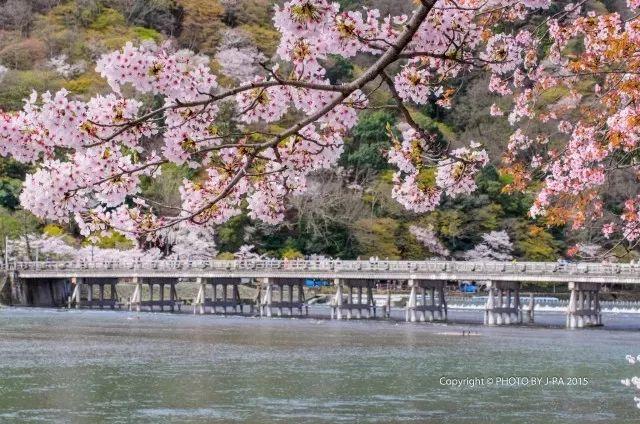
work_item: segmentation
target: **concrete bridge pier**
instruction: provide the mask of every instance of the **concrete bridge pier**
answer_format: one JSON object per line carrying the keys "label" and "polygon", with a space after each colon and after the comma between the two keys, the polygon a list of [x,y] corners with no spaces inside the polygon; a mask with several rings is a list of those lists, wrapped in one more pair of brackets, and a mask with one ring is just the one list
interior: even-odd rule
{"label": "concrete bridge pier", "polygon": [[347,320],[354,317],[357,319],[363,319],[363,311],[366,315],[366,318],[376,318],[377,308],[373,295],[373,289],[376,281],[367,279],[335,279],[334,283],[336,286],[336,293],[331,303],[331,318],[342,319],[345,311]]}
{"label": "concrete bridge pier", "polygon": [[70,279],[72,287],[72,293],[69,299],[68,306],[70,309],[75,302],[75,308],[78,309],[81,307],[82,293],[81,294],[82,288],[82,279],[75,276],[72,276]]}
{"label": "concrete bridge pier", "polygon": [[262,279],[261,287],[261,291],[262,297],[259,304],[260,312],[260,316],[272,317],[272,308],[273,290],[272,279],[267,277]]}
{"label": "concrete bridge pier", "polygon": [[[239,286],[241,282],[241,278],[196,278],[199,285],[199,291],[197,296],[193,303],[195,313],[199,310],[201,314],[206,313],[207,306],[213,314],[219,313],[220,308],[223,314],[227,314],[229,310],[235,313],[243,313],[243,307],[242,300],[239,293]],[[206,298],[207,290],[207,286],[211,286],[212,298]]]}
{"label": "concrete bridge pier", "polygon": [[[118,299],[116,286],[118,283],[118,278],[83,278],[80,284],[86,288],[86,300],[76,303],[76,307],[83,307],[104,309],[104,306],[114,310],[118,306]],[[105,286],[109,286],[109,298],[105,297]],[[97,286],[97,293],[95,291],[94,286]]]}
{"label": "concrete bridge pier", "polygon": [[496,281],[487,281],[488,298],[485,308],[484,324],[490,326],[499,325],[522,324],[522,314],[520,298],[520,282]]}
{"label": "concrete bridge pier", "polygon": [[343,290],[342,279],[334,279],[334,284],[336,287],[336,292],[332,300],[330,305],[331,315],[331,319],[336,319],[341,320],[343,316],[342,314],[343,298]]}
{"label": "concrete bridge pier", "polygon": [[[260,316],[265,316],[269,317],[273,316],[273,310],[276,309],[278,316],[294,316],[294,310],[298,310],[298,315],[302,317],[304,308],[304,314],[308,315],[308,307],[305,303],[304,284],[304,280],[299,278],[264,278],[262,288],[263,295],[260,304]],[[274,300],[274,292],[278,291],[278,300]]]}
{"label": "concrete bridge pier", "polygon": [[137,277],[133,277],[132,282],[135,286],[134,292],[130,298],[129,303],[129,310],[131,311],[135,309],[137,312],[141,312],[142,289],[142,284],[141,280]]}
{"label": "concrete bridge pier", "polygon": [[447,307],[445,295],[446,281],[409,279],[408,284],[411,290],[405,313],[405,319],[409,322],[415,322],[418,320],[422,322],[429,321],[447,321]]}
{"label": "concrete bridge pier", "polygon": [[[152,312],[156,306],[163,312],[167,306],[173,312],[176,307],[181,310],[181,303],[177,298],[177,292],[175,287],[178,282],[178,278],[166,277],[152,277],[142,278],[137,276],[132,278],[135,288],[129,302],[129,310],[135,310],[139,312],[143,308],[147,308]],[[144,300],[144,293],[143,286],[148,285],[148,300]],[[169,297],[167,300],[165,290],[165,286],[169,286]],[[154,299],[156,286],[158,286],[158,299]]]}
{"label": "concrete bridge pier", "polygon": [[535,302],[534,295],[535,294],[531,293],[529,298],[527,314],[527,319],[528,323],[532,324],[534,323],[535,311]]}
{"label": "concrete bridge pier", "polygon": [[600,286],[599,284],[580,282],[569,282],[570,295],[569,304],[567,308],[567,315],[566,326],[571,329],[602,325],[600,304],[599,299],[599,292]]}

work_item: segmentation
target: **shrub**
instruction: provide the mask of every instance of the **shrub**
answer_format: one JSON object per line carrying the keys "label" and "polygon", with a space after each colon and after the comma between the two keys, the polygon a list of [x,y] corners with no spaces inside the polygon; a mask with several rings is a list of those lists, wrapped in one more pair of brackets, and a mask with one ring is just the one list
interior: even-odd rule
{"label": "shrub", "polygon": [[283,249],[281,253],[282,260],[283,259],[293,260],[296,259],[300,259],[304,258],[304,256],[301,252],[296,249],[292,247],[288,247],[284,249]]}
{"label": "shrub", "polygon": [[88,26],[91,29],[99,31],[103,31],[117,27],[126,25],[126,21],[124,16],[120,12],[110,8],[106,8],[97,16],[95,18]]}
{"label": "shrub", "polygon": [[57,225],[53,224],[47,224],[43,229],[43,234],[53,237],[58,237],[62,236],[66,234],[65,230],[61,227]]}
{"label": "shrub", "polygon": [[9,44],[0,51],[0,62],[13,69],[22,70],[30,69],[39,61],[45,59],[46,55],[46,46],[44,42],[35,38],[29,38],[14,44]]}
{"label": "shrub", "polygon": [[33,21],[33,11],[29,0],[7,0],[4,4],[0,5],[0,27],[6,29],[17,30],[24,34],[27,34]]}
{"label": "shrub", "polygon": [[106,5],[119,11],[125,16],[127,22],[131,25],[136,25],[153,29],[162,33],[169,35],[179,35],[181,24],[181,17],[184,12],[182,6],[173,0],[106,0]]}
{"label": "shrub", "polygon": [[94,72],[89,72],[91,73],[86,73],[74,79],[65,82],[64,87],[71,92],[79,94],[88,94],[97,92],[106,87],[105,81],[101,78]]}
{"label": "shrub", "polygon": [[269,26],[271,23],[272,2],[268,0],[223,0],[224,8],[224,13],[222,18],[225,24],[232,27],[248,24],[252,25]]}
{"label": "shrub", "polygon": [[224,10],[220,3],[216,0],[181,0],[180,4],[184,9],[182,20],[182,28],[178,39],[180,44],[184,47],[191,48],[206,54],[213,56],[217,50],[217,46],[221,36],[221,32],[225,27],[221,20]]}
{"label": "shrub", "polygon": [[372,218],[370,219],[364,219],[360,220],[355,223],[355,233],[359,248],[360,253],[366,257],[375,256],[382,258],[400,259],[400,250],[396,244],[397,238],[397,231],[399,227],[399,222],[391,218]]}
{"label": "shrub", "polygon": [[97,243],[92,243],[88,240],[83,241],[83,245],[93,245],[100,248],[123,249],[129,249],[134,247],[133,242],[120,233],[116,232],[112,232],[108,235],[104,236],[97,236]]}
{"label": "shrub", "polygon": [[140,40],[151,40],[157,42],[161,41],[162,35],[155,30],[150,28],[140,27],[133,27],[133,31]]}
{"label": "shrub", "polygon": [[240,28],[249,35],[253,43],[257,46],[259,50],[263,52],[268,56],[272,56],[276,52],[280,39],[280,34],[276,31],[272,29],[258,25],[242,25]]}
{"label": "shrub", "polygon": [[0,85],[0,109],[5,110],[18,110],[22,108],[23,104],[23,99],[28,98],[32,91],[43,92],[48,90],[55,91],[61,87],[61,82],[52,71],[36,71],[31,70],[27,71],[9,71]]}
{"label": "shrub", "polygon": [[235,258],[234,254],[230,252],[221,252],[216,258],[216,259],[221,260],[234,260]]}

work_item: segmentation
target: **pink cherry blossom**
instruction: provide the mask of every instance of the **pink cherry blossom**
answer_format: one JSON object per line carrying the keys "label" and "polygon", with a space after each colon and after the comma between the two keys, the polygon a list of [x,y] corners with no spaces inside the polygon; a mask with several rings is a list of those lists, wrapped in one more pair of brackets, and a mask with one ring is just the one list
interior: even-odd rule
{"label": "pink cherry blossom", "polygon": [[[0,154],[34,165],[20,197],[23,206],[39,217],[64,222],[75,221],[85,236],[116,229],[136,240],[154,240],[171,227],[212,229],[247,208],[251,218],[273,224],[283,220],[287,211],[287,196],[304,192],[311,173],[337,166],[345,144],[363,109],[379,106],[377,92],[384,89],[402,122],[388,130],[393,142],[387,158],[395,168],[392,196],[405,207],[420,214],[435,209],[444,197],[454,198],[475,191],[475,176],[490,160],[478,144],[456,139],[453,149],[415,122],[413,104],[453,107],[460,80],[473,71],[489,74],[488,91],[504,97],[513,95],[513,105],[505,98],[489,109],[494,119],[506,119],[515,127],[502,163],[522,173],[517,180],[539,184],[531,189],[537,197],[531,215],[545,215],[568,196],[578,197],[596,220],[605,214],[599,194],[617,164],[640,176],[638,164],[608,162],[631,157],[640,142],[638,71],[608,73],[612,69],[626,69],[640,42],[640,24],[637,18],[623,20],[618,13],[597,13],[571,3],[544,22],[545,32],[527,28],[526,20],[551,4],[548,0],[509,1],[445,0],[418,3],[410,14],[384,15],[376,8],[341,11],[339,4],[325,0],[290,0],[275,5],[273,22],[281,37],[276,56],[236,78],[240,84],[220,87],[208,58],[169,43],[128,44],[99,58],[95,68],[112,90],[83,100],[63,90],[53,93],[33,93],[17,113],[0,112]],[[142,196],[141,183],[158,175],[165,164],[185,165],[193,169],[192,177],[181,182],[179,205],[170,205],[171,216],[157,216],[157,207]],[[356,60],[363,67],[351,81],[332,85],[327,76],[326,59],[334,55]],[[636,240],[637,201],[632,195],[615,226],[629,240]],[[581,87],[579,74],[592,73],[593,87]],[[553,129],[552,134],[536,133],[532,120]],[[582,47],[572,56],[566,54],[567,46],[578,41]],[[573,224],[585,222],[587,213],[580,211]],[[547,93],[552,90],[563,94],[557,99]]]}

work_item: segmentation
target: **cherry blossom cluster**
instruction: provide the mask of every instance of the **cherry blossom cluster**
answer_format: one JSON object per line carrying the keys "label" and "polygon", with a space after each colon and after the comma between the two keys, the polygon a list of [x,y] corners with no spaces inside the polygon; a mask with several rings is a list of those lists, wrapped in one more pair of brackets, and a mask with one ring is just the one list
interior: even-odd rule
{"label": "cherry blossom cluster", "polygon": [[474,177],[482,168],[488,164],[489,160],[488,156],[485,150],[479,150],[480,144],[471,141],[470,148],[461,148],[451,151],[450,157],[440,161],[438,164],[436,176],[436,185],[442,189],[444,193],[451,197],[455,197],[462,194],[468,194],[476,190],[476,186]]}
{"label": "cherry blossom cluster", "polygon": [[576,256],[587,260],[591,259],[592,260],[599,257],[603,254],[602,250],[602,246],[592,243],[578,243],[567,250],[567,256],[574,257]]}
{"label": "cherry blossom cluster", "polygon": [[[257,121],[270,122],[274,122],[280,120],[287,111],[287,106],[291,99],[290,92],[287,87],[281,86],[274,86],[272,87],[264,87],[242,92],[237,95],[236,99],[238,106],[238,111],[243,121],[249,124]],[[258,83],[264,81],[264,78],[259,77],[254,80]]]}
{"label": "cherry blossom cluster", "polygon": [[438,256],[445,257],[449,256],[450,254],[449,250],[446,248],[438,238],[435,232],[432,228],[426,228],[413,225],[409,227],[410,233],[430,252]]}
{"label": "cherry blossom cluster", "polygon": [[239,184],[231,186],[232,173],[226,172],[221,172],[214,168],[209,168],[205,179],[195,182],[186,179],[180,189],[182,200],[183,216],[188,217],[194,214],[199,223],[221,224],[230,218],[241,213],[240,206],[241,198],[246,194],[249,187],[247,181],[243,179]]}
{"label": "cherry blossom cluster", "polygon": [[[631,387],[636,390],[636,394],[640,389],[640,377],[634,376],[630,378],[625,378],[620,380],[621,384],[626,387]],[[635,356],[628,353],[625,357],[626,361],[631,365],[635,365],[640,362],[640,355]],[[640,409],[640,397],[634,396],[633,400],[637,408]]]}
{"label": "cherry blossom cluster", "polygon": [[[251,217],[270,223],[280,222],[286,214],[287,196],[305,191],[310,173],[335,166],[343,150],[343,140],[358,121],[358,111],[369,107],[369,96],[378,90],[378,81],[385,80],[407,122],[398,128],[401,134],[389,153],[389,161],[399,168],[394,177],[393,196],[406,207],[421,213],[435,209],[444,195],[453,197],[469,193],[475,188],[474,177],[489,159],[477,143],[450,151],[437,146],[437,140],[412,121],[410,107],[432,102],[448,108],[456,91],[454,80],[465,72],[484,69],[492,74],[489,88],[502,93],[517,93],[516,108],[509,115],[514,123],[532,115],[537,87],[518,93],[533,80],[550,87],[559,82],[540,71],[539,42],[527,29],[502,24],[507,21],[521,23],[533,10],[549,7],[549,1],[475,0],[420,2],[411,14],[384,16],[375,9],[341,11],[339,5],[325,0],[290,0],[274,7],[274,24],[282,36],[273,63],[264,65],[248,78],[237,76],[238,86],[220,87],[208,58],[166,43],[127,44],[121,49],[100,57],[95,70],[105,78],[112,91],[83,101],[64,90],[55,93],[33,94],[19,113],[0,113],[0,154],[39,165],[27,179],[21,197],[24,207],[43,218],[66,222],[74,218],[84,235],[94,235],[114,228],[136,239],[154,240],[154,233],[175,225],[211,227],[223,223],[246,207]],[[142,197],[140,186],[143,176],[155,177],[166,163],[186,165],[199,171],[180,186],[181,204],[172,207],[179,212],[169,217],[156,216],[154,205]],[[349,83],[333,85],[326,76],[325,61],[331,54],[349,58],[365,54],[373,57],[372,64]],[[569,32],[559,19],[549,31],[568,40],[578,31],[588,37],[588,21]],[[589,48],[603,45],[597,37],[587,42]],[[616,31],[606,31],[607,36],[617,36]],[[620,127],[631,140],[632,133]],[[576,94],[573,107],[581,100]],[[559,105],[556,114],[568,105]],[[584,166],[598,167],[589,161]]]}
{"label": "cherry blossom cluster", "polygon": [[[513,38],[507,49],[501,49],[499,53],[509,55],[513,45],[525,49],[514,62],[520,62],[512,72],[503,66],[495,69],[489,89],[501,95],[512,92],[514,99],[508,118],[514,129],[505,159],[506,169],[519,183],[514,189],[525,189],[527,183],[535,186],[536,199],[531,210],[531,216],[543,217],[551,224],[570,224],[573,229],[583,228],[589,221],[599,225],[605,238],[618,236],[632,243],[640,239],[637,229],[640,219],[636,212],[638,190],[631,189],[620,214],[605,210],[603,196],[607,194],[609,183],[624,173],[638,181],[640,170],[635,154],[640,145],[640,110],[637,105],[640,98],[640,58],[640,18],[633,12],[627,20],[617,13],[604,13],[590,9],[586,3],[568,3],[562,11],[546,21],[549,47],[544,54],[533,50],[541,41],[520,34]],[[551,133],[529,124],[535,120],[556,128],[558,133]],[[627,4],[630,9],[637,9],[638,3],[630,0]],[[491,113],[497,117],[503,113],[494,106]]]}
{"label": "cherry blossom cluster", "polygon": [[254,245],[242,245],[234,255],[235,259],[240,260],[254,260],[261,259],[262,255],[259,254],[254,251],[255,247]]}
{"label": "cherry blossom cluster", "polygon": [[46,261],[51,260],[68,260],[94,262],[104,262],[123,261],[127,262],[150,261],[163,259],[174,260],[204,260],[215,259],[218,253],[215,244],[213,233],[205,227],[199,226],[179,225],[170,229],[164,236],[164,242],[170,247],[170,252],[163,251],[155,247],[145,249],[135,248],[126,249],[104,248],[93,245],[75,246],[73,241],[60,236],[26,234],[16,239],[9,239],[7,245],[9,257],[15,260],[29,261],[34,260]]}
{"label": "cherry blossom cluster", "polygon": [[120,94],[123,87],[128,84],[138,92],[161,95],[171,100],[189,101],[202,98],[213,91],[217,86],[216,78],[211,72],[208,65],[208,58],[199,56],[188,50],[182,50],[174,52],[169,44],[158,46],[153,43],[149,42],[139,46],[135,46],[131,43],[127,43],[123,49],[103,56],[97,62],[96,71],[105,78],[114,92]]}
{"label": "cherry blossom cluster", "polygon": [[215,259],[218,254],[215,242],[213,230],[209,227],[205,226],[197,226],[184,222],[167,229],[167,233],[164,237],[163,242],[170,247],[171,253],[165,257],[168,259],[207,260]]}
{"label": "cherry blossom cluster", "polygon": [[513,259],[513,245],[506,231],[492,231],[482,235],[482,242],[478,244],[472,249],[464,252],[462,256],[464,259],[471,260],[483,260],[506,261]]}
{"label": "cherry blossom cluster", "polygon": [[[400,170],[394,174],[394,186],[392,194],[399,202],[409,209],[419,212],[426,212],[434,209],[438,205],[443,194],[453,197],[473,192],[476,187],[474,176],[490,161],[485,150],[480,149],[480,144],[472,142],[469,148],[464,147],[451,151],[448,157],[440,160],[434,165],[429,156],[429,149],[430,141],[412,127],[406,125],[401,127],[402,131],[401,140],[395,140],[394,146],[389,152],[389,162],[397,166]],[[431,174],[435,174],[435,178],[430,178]]]}

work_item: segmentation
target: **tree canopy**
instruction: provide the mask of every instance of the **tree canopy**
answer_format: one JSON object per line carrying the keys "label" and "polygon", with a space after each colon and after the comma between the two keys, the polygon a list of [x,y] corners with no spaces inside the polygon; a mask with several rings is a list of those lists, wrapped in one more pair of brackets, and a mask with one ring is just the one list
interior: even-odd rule
{"label": "tree canopy", "polygon": [[[422,0],[408,13],[359,8],[354,2],[333,3],[322,0],[291,0],[274,8],[271,33],[279,36],[278,46],[251,46],[257,32],[272,40],[261,26],[265,16],[217,2],[209,11],[229,29],[212,28],[202,16],[187,14],[199,2],[134,4],[130,16],[121,14],[122,4],[97,2],[79,11],[60,5],[47,19],[63,27],[70,19],[87,29],[87,38],[113,27],[123,28],[121,37],[111,41],[116,47],[124,34],[135,41],[100,55],[94,72],[104,78],[104,88],[79,97],[68,89],[82,90],[86,66],[75,56],[54,56],[49,63],[62,89],[31,94],[21,109],[0,114],[0,154],[29,166],[19,203],[39,218],[76,225],[84,236],[117,230],[143,245],[153,245],[171,226],[217,228],[246,212],[249,219],[276,226],[288,220],[290,198],[304,195],[317,175],[343,165],[355,173],[342,177],[353,187],[368,177],[361,199],[375,211],[383,208],[399,217],[380,190],[387,189],[415,222],[414,227],[358,211],[357,225],[321,218],[336,231],[347,231],[335,241],[359,244],[363,253],[372,233],[389,242],[409,229],[424,248],[430,230],[446,244],[437,250],[468,250],[501,221],[510,233],[516,253],[528,250],[536,257],[551,258],[561,249],[552,232],[536,222],[507,221],[525,213],[551,226],[567,226],[577,233],[599,227],[602,235],[632,246],[640,239],[637,184],[626,184],[624,192],[609,188],[637,180],[637,55],[640,25],[635,0],[615,12],[587,2]],[[38,36],[42,18],[12,23],[41,56],[23,56],[20,47],[0,51],[11,70],[6,78],[28,78],[29,60],[44,60],[46,45],[60,45],[63,36],[50,37],[44,44]],[[184,170],[177,197],[151,189],[150,184],[176,168]],[[505,146],[482,134],[495,120],[511,133]],[[158,15],[176,18],[159,29],[173,42],[142,27],[129,30],[131,25],[153,25]],[[3,205],[15,209],[15,182],[3,181]],[[486,218],[473,234],[462,227],[476,224],[461,211],[470,207]],[[415,247],[402,241],[389,247],[390,255],[418,254]],[[460,137],[461,119],[456,120],[456,102],[480,98],[479,103],[462,103],[459,117],[465,119],[465,137]],[[298,223],[316,232],[316,241],[328,239],[307,216]],[[312,247],[284,239],[282,244],[289,254]],[[179,43],[215,55],[218,61],[183,48]],[[21,87],[49,88],[34,80]],[[239,63],[218,62],[226,57],[242,58]],[[487,198],[464,199],[472,193],[484,194]],[[474,107],[491,112],[480,118]],[[251,74],[232,71],[251,68]]]}

